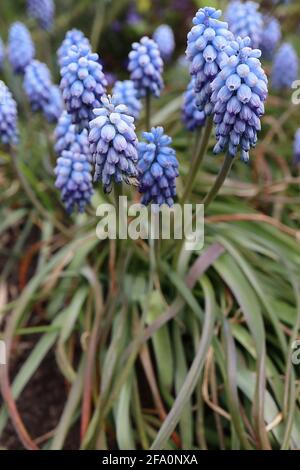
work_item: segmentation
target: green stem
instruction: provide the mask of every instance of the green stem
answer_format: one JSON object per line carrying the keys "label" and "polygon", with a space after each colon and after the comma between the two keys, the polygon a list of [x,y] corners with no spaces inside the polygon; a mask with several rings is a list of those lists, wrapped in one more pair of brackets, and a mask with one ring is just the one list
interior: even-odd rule
{"label": "green stem", "polygon": [[227,154],[224,160],[223,165],[217,177],[213,186],[209,192],[205,197],[202,202],[205,206],[206,209],[210,203],[214,200],[223,184],[231,169],[234,159],[233,157],[228,154]]}
{"label": "green stem", "polygon": [[[213,125],[213,119],[214,118],[210,117],[207,122],[203,133],[201,138],[198,140],[198,144],[195,148],[195,152],[193,156],[192,164],[191,164],[187,180],[185,184],[185,190],[182,199],[181,203],[184,204],[189,197],[191,193],[196,176],[206,153]],[[200,135],[200,129],[199,131]]]}
{"label": "green stem", "polygon": [[146,101],[145,105],[146,113],[146,127],[149,132],[151,128],[151,95],[149,91],[148,91],[146,95]]}

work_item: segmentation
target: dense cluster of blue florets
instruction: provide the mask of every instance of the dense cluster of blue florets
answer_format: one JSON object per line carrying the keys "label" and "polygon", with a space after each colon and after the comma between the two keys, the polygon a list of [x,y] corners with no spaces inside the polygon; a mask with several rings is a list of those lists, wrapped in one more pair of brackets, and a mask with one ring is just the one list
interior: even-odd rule
{"label": "dense cluster of blue florets", "polygon": [[143,97],[149,94],[159,98],[163,85],[162,73],[163,71],[163,62],[157,44],[146,36],[141,39],[139,43],[135,42],[132,46],[132,50],[129,55],[129,62],[128,69],[131,75],[131,80],[133,81],[138,93],[138,98]]}
{"label": "dense cluster of blue florets", "polygon": [[222,64],[220,72],[212,84],[212,101],[214,104],[214,121],[216,125],[216,133],[217,143],[214,149],[215,153],[227,151],[234,158],[240,149],[242,160],[246,162],[249,160],[249,154],[250,148],[255,146],[257,141],[257,133],[261,128],[260,118],[264,113],[264,102],[267,97],[267,77],[261,66],[260,60],[261,52],[257,49],[250,49],[251,42],[250,38],[243,39],[239,38],[226,47],[226,53],[228,57]]}
{"label": "dense cluster of blue florets", "polygon": [[87,128],[89,122],[93,117],[93,109],[99,107],[101,97],[105,94],[107,83],[97,54],[91,52],[89,46],[71,46],[66,55],[62,58],[61,79],[61,88],[64,101],[68,112],[72,117],[74,123],[79,125],[83,128]]}
{"label": "dense cluster of blue florets", "polygon": [[218,73],[220,69],[221,64],[226,57],[224,50],[227,45],[229,40],[232,40],[232,33],[229,32],[227,23],[220,21],[221,11],[210,7],[206,7],[199,10],[193,20],[194,26],[188,34],[188,40],[186,53],[190,64],[190,73],[195,79],[195,91],[197,95],[197,106],[209,116],[213,108],[211,101],[211,83]]}
{"label": "dense cluster of blue florets", "polygon": [[11,65],[15,73],[24,73],[25,69],[30,63],[33,59],[35,54],[35,48],[33,43],[29,32],[25,25],[19,22],[16,22],[11,25],[9,32],[8,47],[8,57]]}
{"label": "dense cluster of blue florets", "polygon": [[17,112],[17,107],[16,103],[11,94],[9,90],[2,80],[0,83],[0,142],[6,145],[16,144],[18,141]]}
{"label": "dense cluster of blue florets", "polygon": [[293,83],[298,77],[299,64],[299,60],[296,52],[293,46],[289,43],[284,43],[278,50],[274,57],[272,69],[272,85],[274,89],[279,90],[290,89]]}
{"label": "dense cluster of blue florets", "polygon": [[139,181],[140,181],[139,190],[142,194],[142,203],[146,205],[152,203],[160,205],[165,204],[172,206],[176,195],[176,178],[179,174],[178,169],[178,163],[174,149],[170,147],[172,140],[169,136],[165,135],[163,127],[151,128],[151,132],[144,132],[143,136],[146,142],[139,142],[138,147],[139,158],[138,169],[140,174]]}
{"label": "dense cluster of blue florets", "polygon": [[138,175],[137,166],[136,168],[138,158],[137,149],[137,140],[134,123],[134,118],[129,115],[127,107],[124,105],[115,104],[114,100],[109,97],[103,97],[99,108],[94,109],[94,118],[90,123],[89,142],[95,168],[94,181],[101,180],[105,192],[111,192],[113,182],[120,183],[123,181],[130,184],[137,184],[136,179]]}
{"label": "dense cluster of blue florets", "polygon": [[55,9],[55,5],[54,0],[27,0],[27,10],[28,16],[38,21],[41,27],[46,30],[51,30],[53,26],[54,17]]}

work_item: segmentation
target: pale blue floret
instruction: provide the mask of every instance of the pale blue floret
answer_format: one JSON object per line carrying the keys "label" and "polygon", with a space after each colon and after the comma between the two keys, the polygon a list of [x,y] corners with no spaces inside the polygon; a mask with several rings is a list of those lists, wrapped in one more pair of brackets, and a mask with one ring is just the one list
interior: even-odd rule
{"label": "pale blue floret", "polygon": [[244,3],[239,0],[232,0],[229,4],[225,13],[225,18],[228,23],[230,29],[235,37],[242,37],[240,38],[250,37],[251,41],[251,47],[256,48],[260,45],[263,32],[263,15],[258,11],[259,7],[258,3],[251,1],[247,1]]}
{"label": "pale blue floret", "polygon": [[97,54],[91,52],[89,46],[71,46],[67,54],[62,60],[61,76],[62,76],[60,87],[61,87],[63,98],[68,112],[72,117],[74,123],[79,125],[83,128],[88,128],[88,123],[93,117],[93,109],[100,106],[100,99],[106,92],[107,81],[102,70],[102,65],[98,62],[99,58]]}
{"label": "pale blue floret", "polygon": [[233,39],[232,33],[228,31],[228,27],[227,23],[220,21],[221,11],[210,7],[206,7],[199,10],[193,20],[194,26],[188,34],[188,41],[186,53],[190,64],[190,73],[195,79],[195,91],[197,95],[197,106],[207,115],[211,115],[213,107],[211,101],[211,83],[218,74],[222,62],[226,56],[224,50],[228,43],[228,41]]}
{"label": "pale blue floret", "polygon": [[136,166],[138,158],[137,149],[137,140],[134,123],[134,118],[130,116],[127,107],[123,104],[119,104],[115,103],[114,98],[107,97],[103,97],[99,108],[94,109],[93,113],[95,118],[90,122],[90,129],[89,136],[90,148],[95,168],[94,181],[101,180],[105,192],[107,193],[111,191],[113,183],[121,183],[124,181],[129,184],[137,184],[136,179],[138,175]]}
{"label": "pale blue floret", "polygon": [[146,141],[138,143],[138,149],[139,159],[138,163],[139,177],[139,190],[142,194],[142,204],[148,205],[150,203],[161,205],[166,204],[171,207],[174,203],[174,198],[176,195],[176,178],[179,174],[178,169],[178,163],[174,149],[170,147],[172,140],[169,136],[165,135],[163,127],[151,128],[151,132],[144,132],[143,137]]}
{"label": "pale blue floret", "polygon": [[68,53],[69,49],[73,46],[88,46],[91,50],[91,47],[89,41],[80,30],[76,29],[72,29],[66,33],[65,37],[61,45],[57,51],[57,57],[60,68],[64,64],[62,63],[63,59]]}
{"label": "pale blue floret", "polygon": [[11,93],[3,81],[0,81],[0,141],[2,144],[9,145],[18,143],[18,138],[17,115],[17,106],[15,101],[13,98]]}
{"label": "pale blue floret", "polygon": [[145,36],[138,42],[133,43],[131,52],[129,54],[129,60],[128,69],[131,75],[131,80],[133,81],[138,93],[139,98],[146,96],[148,94],[156,96],[154,97],[159,97],[163,86],[162,71],[163,73],[163,62],[157,44],[151,39]]}
{"label": "pale blue floret", "polygon": [[199,128],[204,126],[206,120],[206,116],[204,112],[198,109],[196,105],[196,97],[194,89],[195,89],[194,79],[191,79],[188,86],[186,91],[184,94],[184,98],[182,110],[182,118],[184,123],[186,127],[189,131],[193,131]]}
{"label": "pale blue floret", "polygon": [[298,56],[293,46],[289,43],[284,43],[278,50],[274,57],[271,76],[272,78],[272,85],[274,89],[278,91],[291,88],[292,84],[298,78],[299,62]]}
{"label": "pale blue floret", "polygon": [[71,213],[76,207],[79,212],[83,212],[87,204],[89,204],[93,193],[91,167],[86,155],[79,152],[78,147],[71,147],[70,150],[64,150],[61,155],[57,160],[55,171],[56,178],[55,185],[58,189],[60,189],[62,201],[68,213]]}
{"label": "pale blue floret", "polygon": [[33,43],[29,32],[25,25],[19,22],[16,22],[11,25],[9,32],[8,45],[8,57],[11,65],[15,73],[24,73],[25,69],[30,63],[33,59],[35,55],[35,48]]}
{"label": "pale blue floret", "polygon": [[156,28],[153,34],[153,40],[157,43],[162,59],[166,61],[169,61],[174,51],[175,47],[175,40],[173,31],[170,26],[166,24],[162,24]]}
{"label": "pale blue floret", "polygon": [[265,17],[263,35],[262,33],[260,48],[261,48],[263,57],[270,60],[273,56],[275,51],[281,40],[281,27],[279,22],[276,18],[267,16]]}
{"label": "pale blue floret", "polygon": [[251,42],[250,38],[238,39],[232,42],[226,49],[228,57],[223,63],[220,72],[212,84],[212,101],[214,104],[214,121],[216,125],[216,133],[217,143],[214,149],[214,153],[220,153],[226,151],[234,158],[239,151],[243,161],[248,162],[250,148],[255,146],[257,142],[257,133],[261,128],[261,117],[264,113],[264,101],[266,100],[268,92],[266,75],[262,67],[259,59],[261,55],[261,51],[250,47]]}
{"label": "pale blue floret", "polygon": [[113,94],[115,103],[119,104],[123,104],[127,106],[129,114],[137,120],[139,116],[141,111],[142,106],[141,102],[137,97],[137,91],[132,80],[126,80],[124,81],[117,81],[114,86],[113,90]]}
{"label": "pale blue floret", "polygon": [[52,29],[54,20],[55,9],[55,5],[54,0],[27,0],[27,12],[28,16],[38,21],[39,25],[44,29],[48,31]]}

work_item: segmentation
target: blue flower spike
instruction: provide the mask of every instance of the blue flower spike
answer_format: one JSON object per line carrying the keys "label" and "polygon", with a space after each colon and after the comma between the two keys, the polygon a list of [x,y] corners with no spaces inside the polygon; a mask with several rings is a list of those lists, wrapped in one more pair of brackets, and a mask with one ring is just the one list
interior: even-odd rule
{"label": "blue flower spike", "polygon": [[255,146],[257,142],[257,133],[261,128],[261,117],[264,113],[264,103],[267,97],[268,92],[267,83],[267,78],[260,61],[261,51],[250,47],[251,42],[250,38],[238,39],[232,42],[226,49],[228,59],[222,63],[222,69],[212,84],[212,101],[214,104],[214,121],[216,125],[216,135],[217,143],[214,149],[215,154],[223,152],[227,150],[228,154],[234,158],[240,150],[241,158],[244,162],[248,162],[250,148]]}
{"label": "blue flower spike", "polygon": [[275,90],[279,91],[283,90],[290,89],[294,81],[298,78],[299,62],[298,56],[296,51],[293,46],[289,43],[284,43],[278,50],[274,57],[272,68],[271,79],[272,85]]}
{"label": "blue flower spike", "polygon": [[170,26],[166,24],[162,24],[156,28],[153,34],[153,39],[157,44],[160,51],[161,56],[164,61],[168,62],[171,58],[175,48],[175,40],[173,31]]}
{"label": "blue flower spike", "polygon": [[242,37],[240,38],[250,37],[251,41],[251,47],[256,48],[260,46],[264,28],[262,15],[259,11],[259,4],[253,1],[242,2],[239,0],[233,0],[229,4],[225,13],[225,18],[228,23],[230,29],[235,37]]}
{"label": "blue flower spike", "polygon": [[3,81],[0,81],[0,142],[5,145],[13,145],[18,143],[18,136],[17,113],[17,106],[15,101],[13,98],[11,93]]}
{"label": "blue flower spike", "polygon": [[61,45],[57,51],[57,57],[59,65],[61,68],[63,65],[63,61],[64,57],[68,54],[69,49],[73,46],[83,47],[84,46],[88,46],[91,50],[91,46],[89,40],[84,36],[83,32],[77,29],[72,29],[67,32],[63,41]]}
{"label": "blue flower spike", "polygon": [[211,114],[213,109],[211,101],[211,83],[217,75],[220,70],[221,64],[226,57],[224,50],[229,41],[233,39],[232,33],[228,29],[227,23],[220,21],[221,11],[211,7],[207,7],[199,9],[193,20],[194,26],[188,34],[188,38],[186,54],[190,64],[190,73],[195,80],[195,90],[197,97],[197,105],[201,111],[204,111],[207,116]]}
{"label": "blue flower spike", "polygon": [[67,54],[62,60],[63,65],[61,71],[62,80],[60,85],[63,97],[68,112],[72,117],[73,123],[77,124],[82,128],[88,128],[89,121],[93,118],[93,109],[99,107],[101,98],[106,92],[107,82],[103,73],[102,66],[99,62],[98,54],[92,53],[88,45],[83,46],[71,46]]}
{"label": "blue flower spike", "polygon": [[163,69],[163,63],[158,46],[153,40],[145,36],[138,42],[133,43],[132,50],[129,54],[129,60],[128,69],[131,75],[131,80],[133,81],[138,94],[138,98],[142,98],[149,94],[158,98],[164,85],[162,77]]}
{"label": "blue flower spike", "polygon": [[139,142],[138,149],[139,156],[138,169],[140,174],[139,179],[140,183],[139,190],[142,195],[141,203],[147,205],[151,203],[160,205],[165,204],[172,208],[174,201],[176,194],[176,179],[179,174],[178,169],[178,163],[174,149],[170,147],[172,140],[169,136],[165,135],[163,127],[151,128],[151,132],[147,132],[143,133],[144,142]]}
{"label": "blue flower spike", "polygon": [[54,0],[27,0],[27,12],[28,16],[34,19],[38,22],[42,29],[48,31],[52,30],[54,21],[55,7]]}
{"label": "blue flower spike", "polygon": [[134,123],[134,118],[130,116],[127,107],[123,104],[119,104],[115,103],[114,99],[109,96],[101,98],[101,107],[94,109],[94,119],[90,122],[89,143],[95,169],[94,181],[101,180],[105,192],[110,193],[113,183],[119,184],[123,181],[129,184],[137,185],[137,179],[138,175],[137,166],[138,157],[137,148],[137,140]]}
{"label": "blue flower spike", "polygon": [[19,22],[16,22],[11,25],[9,32],[8,45],[8,57],[11,65],[13,69],[14,73],[20,74],[24,73],[25,69],[30,63],[33,59],[35,55],[35,49],[30,33],[25,25]]}
{"label": "blue flower spike", "polygon": [[57,160],[55,171],[56,179],[55,186],[60,190],[62,201],[68,213],[72,213],[76,209],[80,212],[84,211],[87,204],[89,204],[93,193],[91,167],[86,155],[81,153],[79,148],[77,146],[69,148],[71,150],[64,150],[61,155]]}

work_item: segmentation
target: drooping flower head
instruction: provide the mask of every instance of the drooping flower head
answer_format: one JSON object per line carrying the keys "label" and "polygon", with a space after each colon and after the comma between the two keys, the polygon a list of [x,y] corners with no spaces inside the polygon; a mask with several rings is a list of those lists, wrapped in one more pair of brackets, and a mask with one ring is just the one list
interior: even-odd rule
{"label": "drooping flower head", "polygon": [[48,31],[52,29],[53,25],[55,10],[55,5],[54,0],[27,0],[27,12],[28,16],[38,21],[39,25],[44,29]]}
{"label": "drooping flower head", "polygon": [[196,104],[195,86],[194,82],[194,78],[192,78],[189,83],[186,91],[184,94],[184,98],[182,110],[182,119],[186,127],[189,131],[193,131],[198,128],[204,126],[206,119],[206,115],[204,111],[199,110]]}
{"label": "drooping flower head", "polygon": [[52,85],[50,91],[49,99],[48,101],[44,106],[43,111],[46,118],[48,122],[52,123],[57,122],[63,111],[63,102],[62,95],[60,89],[57,85]]}
{"label": "drooping flower head", "polygon": [[296,165],[300,165],[300,127],[296,132],[295,136],[294,145],[294,164]]}
{"label": "drooping flower head", "polygon": [[271,59],[276,49],[280,42],[281,38],[281,27],[279,21],[274,17],[265,16],[264,27],[261,39],[260,48],[261,48],[263,57],[267,59]]}
{"label": "drooping flower head", "polygon": [[211,98],[214,105],[214,121],[216,125],[216,133],[217,143],[214,149],[215,154],[226,151],[233,157],[240,151],[242,160],[246,162],[249,160],[249,154],[250,148],[255,146],[257,141],[257,133],[261,128],[260,118],[264,113],[264,102],[267,97],[267,78],[259,59],[261,55],[261,51],[250,47],[251,42],[250,38],[238,39],[234,41],[225,49],[228,56],[227,60],[222,63],[222,69],[212,84],[213,93]]}
{"label": "drooping flower head", "polygon": [[139,179],[140,183],[139,190],[142,194],[142,204],[147,205],[152,202],[159,205],[166,204],[171,207],[174,203],[174,198],[176,195],[176,178],[179,174],[178,169],[178,163],[174,149],[170,147],[172,140],[169,136],[165,135],[163,127],[151,128],[151,132],[146,132],[142,134],[146,142],[138,143],[138,150],[139,156],[138,169],[140,174]]}
{"label": "drooping flower head", "polygon": [[289,43],[284,43],[278,50],[274,57],[271,77],[272,81],[272,85],[275,90],[282,90],[286,89],[291,88],[292,83],[298,78],[299,60],[296,52],[293,46]]}
{"label": "drooping flower head", "polygon": [[163,73],[163,62],[157,44],[151,39],[145,36],[138,42],[133,43],[131,52],[129,54],[129,60],[128,69],[131,75],[131,80],[133,81],[138,93],[139,98],[146,96],[148,93],[154,95],[155,97],[159,97],[163,86],[162,71]]}
{"label": "drooping flower head", "polygon": [[89,136],[90,148],[95,168],[94,181],[101,180],[106,193],[111,191],[113,182],[120,183],[123,181],[130,184],[136,184],[136,180],[138,173],[136,165],[138,160],[137,147],[137,138],[135,133],[134,118],[129,115],[127,107],[122,104],[116,104],[113,96],[112,100],[109,96],[101,98],[101,107],[94,109],[94,114],[95,118],[90,122],[90,131]]}
{"label": "drooping flower head", "polygon": [[64,66],[62,62],[64,57],[68,54],[69,49],[73,46],[79,46],[77,47],[87,46],[91,48],[89,40],[88,40],[80,30],[76,29],[72,29],[66,33],[65,37],[61,45],[57,51],[57,57],[59,65],[60,67]]}
{"label": "drooping flower head", "polygon": [[26,67],[31,62],[34,57],[35,53],[35,48],[33,43],[29,32],[25,25],[19,22],[16,22],[11,25],[9,32],[8,45],[8,57],[11,65],[15,73],[24,73]]}
{"label": "drooping flower head", "polygon": [[190,64],[190,73],[195,79],[195,91],[197,95],[197,104],[201,110],[205,111],[206,115],[210,115],[212,111],[211,96],[211,83],[219,72],[221,64],[225,57],[224,50],[229,40],[232,40],[232,33],[229,32],[227,23],[220,21],[221,11],[210,7],[207,7],[199,9],[193,20],[194,26],[188,34],[188,40],[186,53]]}
{"label": "drooping flower head", "polygon": [[35,111],[44,110],[45,106],[49,103],[51,93],[52,83],[50,72],[47,65],[37,60],[33,60],[25,69],[24,84],[24,89],[27,96],[30,102],[32,110]]}
{"label": "drooping flower head", "polygon": [[137,97],[137,91],[132,80],[126,80],[124,81],[117,81],[114,86],[113,90],[114,102],[118,104],[124,104],[128,109],[128,113],[136,119],[139,117],[141,110],[142,106],[141,102]]}
{"label": "drooping flower head", "polygon": [[5,50],[3,42],[0,36],[0,70],[2,69],[3,63],[5,56]]}
{"label": "drooping flower head", "polygon": [[72,117],[73,123],[78,124],[83,128],[87,128],[89,121],[93,118],[93,114],[92,110],[100,106],[100,100],[106,91],[107,83],[97,54],[91,52],[89,46],[72,46],[69,50],[67,54],[62,60],[63,65],[61,71],[61,88],[64,101],[68,112]]}
{"label": "drooping flower head", "polygon": [[72,122],[72,118],[65,110],[60,117],[54,133],[55,145],[55,150],[58,156],[60,156],[64,150],[68,150],[76,148],[78,153],[86,155],[88,161],[92,161],[91,160],[88,137],[88,132],[85,128],[80,132],[77,131],[76,126]]}
{"label": "drooping flower head", "polygon": [[87,159],[86,155],[81,153],[80,152],[78,147],[71,147],[70,150],[64,150],[61,155],[57,160],[55,171],[56,179],[55,185],[61,192],[61,198],[68,213],[71,213],[76,207],[79,212],[83,212],[87,204],[89,204],[93,193],[91,169],[91,166]]}
{"label": "drooping flower head", "polygon": [[0,81],[0,142],[6,145],[12,144],[16,144],[18,141],[17,112],[17,106],[15,101],[13,98],[11,93],[3,81]]}
{"label": "drooping flower head", "polygon": [[256,48],[260,45],[263,31],[263,15],[258,11],[259,7],[258,3],[251,1],[247,1],[244,3],[239,0],[232,0],[229,4],[225,13],[225,18],[228,23],[229,28],[236,37],[242,37],[240,38],[250,37],[251,41],[251,47]]}
{"label": "drooping flower head", "polygon": [[157,43],[162,59],[166,61],[170,60],[175,48],[175,42],[173,30],[170,26],[166,24],[162,24],[156,28],[153,34],[153,40]]}

